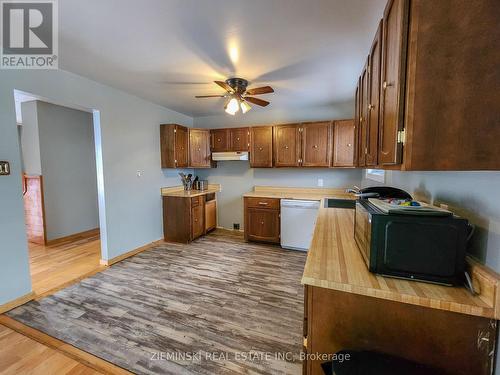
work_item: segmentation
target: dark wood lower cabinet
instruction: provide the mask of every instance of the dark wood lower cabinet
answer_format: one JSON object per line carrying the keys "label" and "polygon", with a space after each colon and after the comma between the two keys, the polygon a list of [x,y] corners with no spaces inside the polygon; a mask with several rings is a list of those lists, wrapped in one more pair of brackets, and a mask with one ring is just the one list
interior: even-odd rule
{"label": "dark wood lower cabinet", "polygon": [[[305,298],[304,331],[307,354],[321,353],[330,354],[346,349],[375,351],[400,357],[440,369],[448,374],[465,375],[488,375],[493,373],[493,362],[496,344],[497,330],[497,320],[457,313],[365,296],[318,287],[305,285]],[[321,360],[307,360],[304,366],[304,374],[315,375],[325,374],[321,368]]]}
{"label": "dark wood lower cabinet", "polygon": [[185,243],[188,243],[203,235],[216,227],[216,200],[213,198],[207,202],[204,194],[196,197],[185,197],[163,196],[163,215],[164,237],[165,241]]}
{"label": "dark wood lower cabinet", "polygon": [[244,198],[245,222],[245,227],[244,232],[246,241],[256,241],[274,243],[280,243],[280,199],[258,198]]}

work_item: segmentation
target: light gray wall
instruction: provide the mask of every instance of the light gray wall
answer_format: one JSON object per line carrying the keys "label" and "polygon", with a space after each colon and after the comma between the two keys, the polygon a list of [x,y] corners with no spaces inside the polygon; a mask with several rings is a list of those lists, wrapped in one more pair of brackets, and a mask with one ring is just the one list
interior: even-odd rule
{"label": "light gray wall", "polygon": [[[250,168],[248,161],[226,161],[218,163],[218,167],[214,169],[198,170],[194,171],[203,179],[208,179],[210,183],[221,183],[222,191],[218,196],[218,225],[226,228],[233,229],[233,223],[239,223],[243,230],[243,194],[252,190],[254,186],[261,185],[270,186],[317,187],[318,178],[323,179],[324,187],[337,187],[342,188],[359,184],[361,177],[361,171],[352,169],[334,169],[320,168],[316,169],[296,168]],[[352,118],[353,103],[348,103],[319,107],[290,109],[286,111],[278,111],[271,108],[254,108],[245,115],[239,113],[234,116],[223,113],[217,116],[198,117],[194,119],[194,127],[210,128],[233,127],[264,124],[275,124],[291,122]]]}
{"label": "light gray wall", "polygon": [[[410,172],[386,171],[386,185],[398,187],[410,192],[415,198],[438,205],[442,203],[446,204],[457,214],[470,220],[477,227],[472,243],[472,254],[494,270],[500,273],[500,201],[496,198],[495,193],[500,191],[500,172]],[[381,184],[367,179],[363,176],[362,186],[375,186]]]}
{"label": "light gray wall", "polygon": [[41,167],[40,144],[38,127],[37,106],[37,102],[34,101],[20,103],[22,114],[23,112],[23,117],[21,142],[23,171],[29,175],[41,175],[42,173]]}
{"label": "light gray wall", "polygon": [[[62,70],[47,71],[41,70],[1,70],[0,75],[0,159],[11,161],[12,175],[0,177],[0,284],[0,305],[30,292],[31,288],[22,196],[20,149],[18,140],[13,90],[16,89],[33,94],[64,106],[73,107],[78,106],[99,111],[100,127],[94,136],[99,149],[97,161],[98,173],[101,173],[98,183],[101,220],[100,224],[104,259],[109,259],[156,240],[162,238],[162,214],[160,187],[179,185],[179,179],[176,170],[161,170],[160,162],[159,124],[172,122],[192,126],[192,118],[178,113],[115,89]],[[137,169],[141,171],[141,177],[136,176]]]}
{"label": "light gray wall", "polygon": [[[273,109],[271,104],[270,106],[263,108],[255,106],[248,112],[244,115],[239,112],[233,116],[225,113],[221,107],[221,115],[198,117],[194,117],[194,127],[209,128],[237,127],[239,126],[260,125],[286,123],[300,121],[315,121],[337,119],[344,119],[353,118],[354,108],[354,101],[332,105],[328,105],[317,107],[279,109]],[[262,96],[263,99],[268,99],[272,101],[272,96],[268,97]],[[352,96],[354,97],[354,90]]]}
{"label": "light gray wall", "polygon": [[337,187],[344,188],[360,182],[360,171],[352,169],[335,170],[331,169],[279,168],[266,169],[250,168],[248,162],[242,161],[224,161],[219,163],[216,169],[194,171],[203,179],[208,179],[210,183],[222,183],[222,190],[218,195],[218,225],[229,229],[233,229],[233,223],[240,223],[240,228],[243,229],[243,194],[252,190],[255,185],[266,186],[309,187],[317,187],[317,178],[323,178],[325,187]]}
{"label": "light gray wall", "polygon": [[96,162],[92,113],[77,110],[39,101],[37,101],[37,113],[42,173],[44,180],[44,198],[47,240],[51,240],[100,227],[99,226]]}

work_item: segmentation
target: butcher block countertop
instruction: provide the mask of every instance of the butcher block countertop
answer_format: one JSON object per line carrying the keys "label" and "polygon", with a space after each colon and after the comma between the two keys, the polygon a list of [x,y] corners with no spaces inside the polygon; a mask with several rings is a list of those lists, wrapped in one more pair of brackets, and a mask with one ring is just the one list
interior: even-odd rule
{"label": "butcher block countertop", "polygon": [[[497,273],[469,258],[468,267],[478,294],[474,296],[464,287],[450,287],[433,284],[379,276],[369,272],[354,239],[354,209],[326,208],[321,203],[312,241],[307,258],[302,279],[302,284],[410,304],[454,312],[496,319],[500,319],[500,298],[498,288],[500,277]],[[343,189],[302,189],[255,187],[254,191],[244,195],[244,197],[279,198],[320,200],[327,197],[353,199],[352,195],[345,193]]]}
{"label": "butcher block countertop", "polygon": [[168,187],[161,188],[161,196],[178,197],[184,197],[188,198],[191,197],[195,197],[212,193],[216,193],[221,191],[221,184],[209,184],[207,190],[199,191],[201,190],[195,190],[185,191],[182,186]]}

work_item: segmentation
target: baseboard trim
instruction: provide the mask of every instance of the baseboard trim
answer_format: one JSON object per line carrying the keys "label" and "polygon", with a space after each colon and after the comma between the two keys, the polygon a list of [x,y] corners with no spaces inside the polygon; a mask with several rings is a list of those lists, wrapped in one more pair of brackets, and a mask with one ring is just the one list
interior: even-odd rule
{"label": "baseboard trim", "polygon": [[100,264],[104,266],[110,266],[125,259],[152,248],[162,243],[164,243],[164,239],[159,239],[161,240],[154,241],[141,247],[135,249],[116,257],[112,258],[108,260],[101,259]]}
{"label": "baseboard trim", "polygon": [[51,246],[56,245],[65,242],[72,242],[78,240],[84,239],[100,235],[100,228],[95,228],[90,230],[89,230],[62,237],[46,241],[46,245]]}
{"label": "baseboard trim", "polygon": [[104,374],[123,375],[133,374],[132,373],[107,361],[100,358],[75,347],[67,343],[28,326],[13,319],[7,316],[3,315],[0,318],[0,323],[16,332],[55,350],[56,351],[85,365],[95,370]]}
{"label": "baseboard trim", "polygon": [[0,305],[0,314],[2,314],[17,307],[26,303],[34,299],[35,295],[35,294],[32,290],[31,292],[13,300],[2,305]]}
{"label": "baseboard trim", "polygon": [[237,229],[227,228],[220,226],[215,227],[220,230],[222,230],[234,232],[239,232],[243,233],[245,231],[242,229]]}

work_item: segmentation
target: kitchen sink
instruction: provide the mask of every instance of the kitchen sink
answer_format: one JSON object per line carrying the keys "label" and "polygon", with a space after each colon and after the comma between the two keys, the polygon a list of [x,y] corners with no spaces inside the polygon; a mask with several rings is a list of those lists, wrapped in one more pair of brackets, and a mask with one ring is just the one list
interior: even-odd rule
{"label": "kitchen sink", "polygon": [[355,203],[356,201],[352,199],[332,198],[325,198],[324,201],[324,207],[327,208],[341,208],[354,209],[355,207]]}

